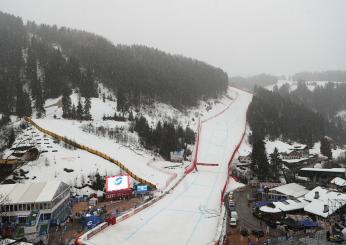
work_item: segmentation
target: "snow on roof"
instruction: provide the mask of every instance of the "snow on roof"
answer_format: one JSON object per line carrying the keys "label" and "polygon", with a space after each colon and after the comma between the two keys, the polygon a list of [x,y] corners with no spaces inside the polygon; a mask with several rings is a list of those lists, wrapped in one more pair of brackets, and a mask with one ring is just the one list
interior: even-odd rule
{"label": "snow on roof", "polygon": [[18,184],[10,184],[0,185],[0,191],[3,195],[0,200],[6,203],[23,203],[44,202],[48,202],[53,200],[55,196],[61,193],[66,190],[69,186],[63,182],[59,181],[48,181],[50,182],[45,182]]}
{"label": "snow on roof", "polygon": [[344,168],[332,168],[328,169],[324,168],[302,168],[301,171],[307,171],[322,172],[332,172],[345,173],[346,171],[346,169]]}
{"label": "snow on roof", "polygon": [[330,183],[334,184],[338,186],[346,186],[346,180],[342,178],[338,177],[337,177],[333,179],[332,179]]}
{"label": "snow on roof", "polygon": [[296,163],[308,160],[310,158],[300,158],[298,159],[283,159],[282,161],[289,163]]}
{"label": "snow on roof", "polygon": [[7,245],[11,244],[22,245],[29,245],[33,243],[21,242],[16,242],[16,240],[5,238],[7,239],[1,239],[0,241],[0,245]]}
{"label": "snow on roof", "polygon": [[286,212],[302,209],[309,203],[303,198],[300,198],[296,199],[290,199],[283,201],[273,202],[274,208],[267,206],[263,206],[259,209],[263,212],[271,213]]}
{"label": "snow on roof", "polygon": [[288,196],[292,196],[296,198],[304,195],[309,192],[305,187],[295,183],[291,183],[289,184],[283,185],[270,189],[270,191],[276,191],[283,194]]}
{"label": "snow on roof", "polygon": [[[346,204],[346,194],[343,194],[339,192],[329,190],[318,186],[305,195],[305,199],[311,202],[303,208],[307,212],[309,212],[325,218],[332,214],[337,210]],[[316,192],[318,192],[318,198],[315,199]],[[325,206],[329,207],[328,208],[327,211],[325,210]]]}
{"label": "snow on roof", "polygon": [[276,208],[274,208],[267,206],[262,206],[261,208],[260,206],[260,211],[267,213],[278,213],[282,212],[280,209],[275,207]]}
{"label": "snow on roof", "polygon": [[303,145],[293,145],[293,149],[292,147],[291,150],[302,150],[306,148],[308,146],[301,144]]}

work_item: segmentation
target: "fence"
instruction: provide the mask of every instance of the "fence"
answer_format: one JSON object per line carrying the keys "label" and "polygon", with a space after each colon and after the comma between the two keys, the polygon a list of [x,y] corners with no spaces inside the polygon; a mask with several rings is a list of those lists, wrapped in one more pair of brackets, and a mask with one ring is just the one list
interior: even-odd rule
{"label": "fence", "polygon": [[59,135],[45,129],[41,127],[37,124],[30,118],[28,117],[24,117],[25,120],[40,131],[56,139],[57,140],[62,141],[77,148],[87,151],[90,153],[98,156],[113,163],[119,167],[119,168],[125,172],[131,177],[137,181],[141,183],[149,186],[152,188],[156,189],[156,185],[155,185],[148,181],[143,179],[140,177],[136,175],[126,167],[120,162],[119,161],[114,159],[107,155],[98,151],[84,145],[78,143],[65,137]]}

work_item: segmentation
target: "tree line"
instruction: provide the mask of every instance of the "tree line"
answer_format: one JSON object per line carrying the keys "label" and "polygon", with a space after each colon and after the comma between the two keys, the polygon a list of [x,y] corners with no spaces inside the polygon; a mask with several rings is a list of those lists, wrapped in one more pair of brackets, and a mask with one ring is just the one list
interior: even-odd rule
{"label": "tree line", "polygon": [[141,142],[145,148],[152,150],[160,154],[164,158],[170,160],[170,151],[175,151],[179,149],[184,149],[187,154],[187,144],[194,144],[195,136],[194,131],[187,127],[185,129],[179,125],[177,126],[171,123],[167,122],[158,122],[155,128],[150,127],[147,120],[144,116],[136,117],[133,125],[133,129],[137,132],[140,138]]}
{"label": "tree line", "polygon": [[103,37],[87,32],[61,27],[41,25],[31,22],[24,24],[21,18],[0,12],[0,113],[31,116],[33,108],[38,117],[44,116],[45,112],[44,104],[46,99],[59,97],[67,90],[75,90],[83,97],[98,97],[96,80],[101,82],[119,97],[119,110],[125,112],[128,108],[160,101],[181,108],[196,105],[199,100],[217,96],[225,92],[228,84],[227,74],[220,69],[199,61],[181,56],[169,54],[156,49],[137,45],[132,46],[114,45]]}

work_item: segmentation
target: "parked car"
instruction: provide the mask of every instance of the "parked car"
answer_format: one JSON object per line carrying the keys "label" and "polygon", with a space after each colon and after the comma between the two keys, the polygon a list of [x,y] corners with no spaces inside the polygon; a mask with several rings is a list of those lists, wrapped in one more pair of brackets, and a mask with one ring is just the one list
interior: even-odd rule
{"label": "parked car", "polygon": [[228,208],[230,213],[234,211],[236,211],[236,207],[234,206],[229,206],[229,208]]}
{"label": "parked car", "polygon": [[231,218],[230,221],[230,226],[232,227],[236,227],[237,225],[237,219],[235,218]]}
{"label": "parked car", "polygon": [[344,238],[342,236],[334,234],[333,234],[329,236],[329,241],[336,243],[342,244],[344,242]]}
{"label": "parked car", "polygon": [[264,237],[264,231],[260,229],[253,229],[252,232],[253,235],[257,237]]}
{"label": "parked car", "polygon": [[240,234],[243,236],[248,236],[249,235],[249,231],[245,228],[243,228],[240,230]]}
{"label": "parked car", "polygon": [[231,218],[235,218],[238,219],[238,215],[236,211],[231,211],[230,216]]}

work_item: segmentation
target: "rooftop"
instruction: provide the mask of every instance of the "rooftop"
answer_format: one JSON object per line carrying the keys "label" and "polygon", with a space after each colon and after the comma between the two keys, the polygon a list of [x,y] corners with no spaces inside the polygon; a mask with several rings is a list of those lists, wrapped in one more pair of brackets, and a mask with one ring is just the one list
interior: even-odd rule
{"label": "rooftop", "polygon": [[297,198],[302,196],[309,192],[305,187],[295,183],[291,183],[289,184],[283,185],[270,189],[270,191],[276,191],[285,195],[290,196]]}
{"label": "rooftop", "polygon": [[26,203],[47,202],[52,201],[54,198],[67,189],[71,187],[64,182],[58,181],[50,181],[48,182],[27,183],[23,184],[19,183],[15,184],[10,184],[0,185],[0,192],[2,195],[0,198],[0,202],[2,201],[5,203]]}
{"label": "rooftop", "polygon": [[263,212],[271,213],[286,212],[302,209],[309,203],[303,199],[305,198],[299,198],[297,199],[290,199],[283,201],[273,202],[274,208],[268,206],[264,206],[259,209]]}
{"label": "rooftop", "polygon": [[[304,209],[306,211],[325,218],[332,214],[340,208],[346,204],[346,194],[343,194],[339,192],[329,190],[318,186],[305,195],[305,199],[311,202],[305,206]],[[318,193],[318,198],[315,198],[316,193]],[[325,206],[329,207],[328,208],[327,211],[325,210]]]}
{"label": "rooftop", "polygon": [[346,180],[342,178],[338,177],[337,177],[333,179],[332,178],[331,183],[341,187],[346,186]]}
{"label": "rooftop", "polygon": [[319,172],[330,172],[345,173],[346,171],[346,169],[344,168],[329,168],[331,169],[323,168],[303,168],[299,170],[304,171]]}

